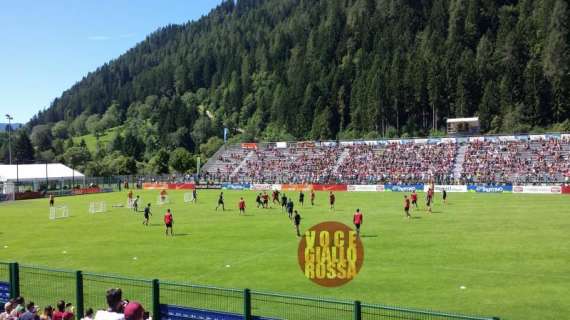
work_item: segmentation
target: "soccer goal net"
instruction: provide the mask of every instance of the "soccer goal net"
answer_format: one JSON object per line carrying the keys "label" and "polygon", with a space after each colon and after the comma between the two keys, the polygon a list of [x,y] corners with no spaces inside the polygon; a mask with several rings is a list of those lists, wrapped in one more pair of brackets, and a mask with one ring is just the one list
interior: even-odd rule
{"label": "soccer goal net", "polygon": [[67,206],[60,206],[56,207],[50,207],[50,214],[49,216],[50,220],[61,219],[68,218],[69,216],[69,211]]}
{"label": "soccer goal net", "polygon": [[15,187],[14,183],[10,182],[6,182],[2,183],[0,181],[0,201],[14,201],[15,199]]}
{"label": "soccer goal net", "polygon": [[89,209],[89,213],[93,214],[98,213],[102,213],[107,212],[107,206],[106,202],[102,201],[98,202],[90,202]]}
{"label": "soccer goal net", "polygon": [[191,202],[193,201],[193,197],[192,193],[184,193],[184,202],[186,203]]}

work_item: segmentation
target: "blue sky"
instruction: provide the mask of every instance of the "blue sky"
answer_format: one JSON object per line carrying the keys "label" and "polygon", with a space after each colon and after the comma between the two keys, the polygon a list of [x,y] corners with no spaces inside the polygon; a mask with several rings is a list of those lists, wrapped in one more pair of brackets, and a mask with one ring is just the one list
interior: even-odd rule
{"label": "blue sky", "polygon": [[3,122],[5,113],[11,113],[15,122],[27,122],[34,114],[48,106],[58,96],[89,72],[106,62],[117,57],[142,40],[150,33],[162,26],[172,23],[183,23],[189,20],[195,20],[206,14],[219,4],[221,0],[58,0],[51,1],[39,0],[0,0],[0,108]]}

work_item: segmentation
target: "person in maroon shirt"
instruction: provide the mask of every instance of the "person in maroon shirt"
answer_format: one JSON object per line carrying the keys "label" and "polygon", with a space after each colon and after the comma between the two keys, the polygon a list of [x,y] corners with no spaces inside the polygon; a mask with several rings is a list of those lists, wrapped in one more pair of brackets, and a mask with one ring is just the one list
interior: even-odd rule
{"label": "person in maroon shirt", "polygon": [[173,236],[173,217],[170,209],[167,209],[167,211],[164,217],[164,221],[166,228],[166,236],[168,236],[168,232],[170,228],[170,235]]}
{"label": "person in maroon shirt", "polygon": [[69,320],[73,319],[74,315],[72,312],[64,310],[66,306],[65,301],[61,300],[57,303],[57,310],[53,313],[52,318],[52,320]]}
{"label": "person in maroon shirt", "polygon": [[243,213],[245,216],[245,211],[246,205],[244,200],[242,196],[238,204],[239,212],[241,214]]}
{"label": "person in maroon shirt", "polygon": [[311,205],[314,206],[315,194],[314,190],[311,190]]}
{"label": "person in maroon shirt", "polygon": [[411,195],[411,204],[414,205],[416,209],[418,208],[417,199],[417,194],[414,189]]}
{"label": "person in maroon shirt", "polygon": [[360,210],[361,209],[357,209],[353,216],[353,222],[355,226],[357,234],[357,237],[359,237],[360,233],[360,227],[363,221],[363,216]]}

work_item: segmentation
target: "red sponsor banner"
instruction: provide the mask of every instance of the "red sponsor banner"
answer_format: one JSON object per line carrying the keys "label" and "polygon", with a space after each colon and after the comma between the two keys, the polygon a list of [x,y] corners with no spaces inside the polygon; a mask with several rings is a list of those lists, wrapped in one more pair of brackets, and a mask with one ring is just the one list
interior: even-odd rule
{"label": "red sponsor banner", "polygon": [[155,190],[168,189],[168,184],[166,183],[143,183],[143,189]]}
{"label": "red sponsor banner", "polygon": [[15,194],[15,199],[18,200],[25,200],[32,199],[43,198],[44,196],[42,192],[36,192],[28,191],[26,192],[20,192]]}
{"label": "red sponsor banner", "polygon": [[314,185],[308,184],[282,184],[281,186],[281,190],[284,191],[308,191],[312,190],[313,186]]}
{"label": "red sponsor banner", "polygon": [[566,185],[562,185],[561,188],[561,193],[564,194],[570,194],[570,184]]}
{"label": "red sponsor banner", "polygon": [[313,185],[312,184],[313,190],[320,191],[347,191],[347,185],[343,184],[314,184]]}
{"label": "red sponsor banner", "polygon": [[160,190],[164,189],[169,190],[191,190],[196,188],[194,183],[143,183],[143,189],[148,190]]}
{"label": "red sponsor banner", "polygon": [[242,143],[241,145],[242,149],[258,149],[258,145],[255,143]]}
{"label": "red sponsor banner", "polygon": [[91,194],[96,193],[100,193],[101,191],[102,190],[98,187],[92,187],[90,188],[85,188],[73,189],[72,192],[75,195]]}

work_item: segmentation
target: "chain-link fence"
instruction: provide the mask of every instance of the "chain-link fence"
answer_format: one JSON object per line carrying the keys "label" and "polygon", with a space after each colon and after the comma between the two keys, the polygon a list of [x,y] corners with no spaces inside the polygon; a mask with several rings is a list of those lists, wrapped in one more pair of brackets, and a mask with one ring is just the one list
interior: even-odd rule
{"label": "chain-link fence", "polygon": [[68,303],[76,304],[76,282],[75,273],[71,271],[44,268],[35,266],[21,265],[19,268],[19,289],[20,295],[34,301],[36,305],[45,306],[50,305],[55,306],[59,300],[63,300]]}
{"label": "chain-link fence", "polygon": [[0,298],[20,295],[40,306],[54,305],[61,300],[76,305],[76,318],[81,318],[86,307],[98,310],[107,308],[106,291],[111,288],[121,288],[125,300],[140,302],[154,319],[173,320],[198,319],[217,319],[221,320],[238,319],[252,320],[256,319],[273,320],[298,319],[321,320],[386,320],[390,319],[413,320],[492,320],[497,318],[469,316],[447,313],[361,303],[357,301],[336,300],[325,298],[317,298],[256,291],[222,288],[210,286],[141,279],[112,275],[53,269],[41,267],[0,262]]}

